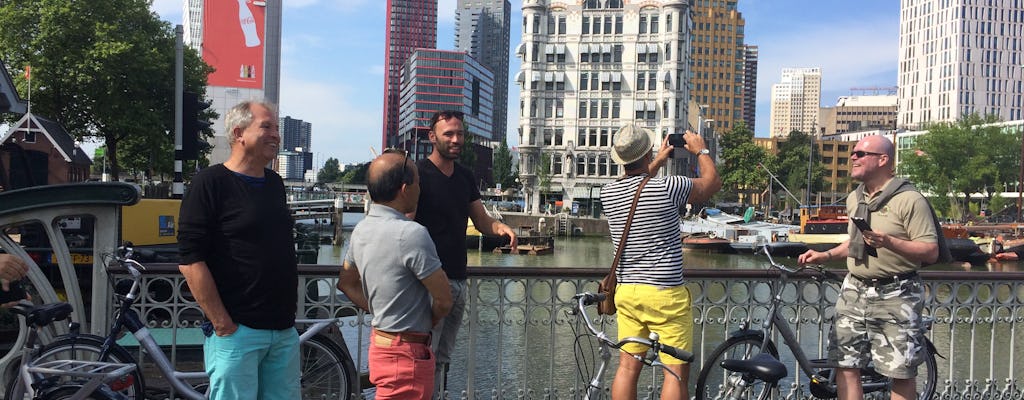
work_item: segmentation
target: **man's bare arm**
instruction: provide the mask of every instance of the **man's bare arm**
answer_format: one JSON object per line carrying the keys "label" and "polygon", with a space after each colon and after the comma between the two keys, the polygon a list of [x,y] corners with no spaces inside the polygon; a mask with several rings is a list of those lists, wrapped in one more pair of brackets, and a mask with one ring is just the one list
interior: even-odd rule
{"label": "man's bare arm", "polygon": [[203,260],[192,264],[179,265],[179,269],[187,281],[190,291],[213,326],[217,336],[226,336],[235,332],[238,328],[224,306],[211,273],[207,265]]}
{"label": "man's bare arm", "polygon": [[432,326],[437,324],[443,318],[448,315],[452,307],[453,303],[450,286],[445,273],[440,269],[420,281],[428,290],[432,299],[431,309],[432,313]]}
{"label": "man's bare arm", "polygon": [[353,265],[347,261],[343,263],[343,268],[340,272],[337,287],[358,307],[370,313],[367,299],[363,290],[361,280],[358,269]]}
{"label": "man's bare arm", "polygon": [[517,238],[515,232],[507,225],[489,216],[483,206],[479,199],[474,201],[470,204],[469,213],[470,218],[473,222],[474,226],[483,234],[491,236],[507,236],[510,240],[510,246],[517,246]]}

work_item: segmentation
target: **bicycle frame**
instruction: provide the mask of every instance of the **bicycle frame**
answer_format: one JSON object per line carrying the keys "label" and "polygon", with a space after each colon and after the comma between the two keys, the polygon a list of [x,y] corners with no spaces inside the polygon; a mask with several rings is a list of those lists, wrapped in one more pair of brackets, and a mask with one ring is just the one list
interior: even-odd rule
{"label": "bicycle frame", "polygon": [[[201,393],[193,388],[188,382],[193,381],[206,381],[209,377],[205,371],[184,372],[176,370],[135,310],[131,308],[137,299],[140,288],[141,273],[133,265],[124,265],[133,278],[132,286],[125,298],[121,301],[107,335],[101,348],[100,359],[106,358],[113,347],[117,346],[116,339],[123,330],[127,329],[136,339],[142,348],[147,353],[163,375],[169,377],[168,381],[174,393],[189,400],[206,400],[209,393]],[[310,325],[299,337],[299,342],[303,343],[332,325],[337,324],[341,318],[328,318],[326,319],[296,319],[296,325]],[[136,261],[129,259],[121,262],[138,264]]]}

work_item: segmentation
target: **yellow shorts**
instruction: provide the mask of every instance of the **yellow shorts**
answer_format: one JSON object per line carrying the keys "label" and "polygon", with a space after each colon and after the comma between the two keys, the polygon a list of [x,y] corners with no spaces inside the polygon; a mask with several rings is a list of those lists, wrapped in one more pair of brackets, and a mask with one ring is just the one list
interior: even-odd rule
{"label": "yellow shorts", "polygon": [[[616,289],[615,300],[617,308],[617,323],[619,340],[626,337],[635,336],[647,338],[652,331],[659,334],[660,342],[691,352],[693,322],[689,289],[684,285],[666,288],[641,284],[619,284]],[[631,343],[622,347],[623,350],[636,355],[647,350],[646,346]],[[661,359],[664,364],[683,364],[683,361],[662,353]]]}

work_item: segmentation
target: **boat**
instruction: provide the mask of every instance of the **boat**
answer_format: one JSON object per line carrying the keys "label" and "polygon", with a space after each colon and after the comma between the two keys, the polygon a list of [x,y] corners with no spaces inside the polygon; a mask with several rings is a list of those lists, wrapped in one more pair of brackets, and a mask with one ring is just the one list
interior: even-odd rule
{"label": "boat", "polygon": [[554,253],[554,236],[534,229],[532,226],[520,226],[517,235],[517,246],[513,247],[509,244],[504,244],[493,248],[492,252],[497,253],[535,255],[545,255]]}
{"label": "boat", "polygon": [[699,233],[694,233],[684,234],[682,238],[682,248],[684,252],[717,253],[728,253],[732,252],[730,245],[730,241],[726,239],[718,237],[713,232],[703,232]]}
{"label": "boat", "polygon": [[791,239],[791,234],[799,228],[795,225],[779,224],[753,220],[753,209],[749,207],[744,216],[740,216],[724,212],[716,208],[706,208],[693,217],[682,220],[680,228],[684,236],[697,234],[712,235],[716,238],[727,240],[729,244],[728,252],[739,253],[751,253],[757,248],[756,244],[759,240],[776,243],[780,251],[779,255],[790,256],[801,253],[807,249],[802,243],[796,242]]}
{"label": "boat", "polygon": [[800,208],[800,219],[799,232],[790,235],[788,240],[803,243],[809,248],[818,251],[826,251],[849,239],[848,230],[849,219],[844,205],[822,205],[820,206],[805,206]]}

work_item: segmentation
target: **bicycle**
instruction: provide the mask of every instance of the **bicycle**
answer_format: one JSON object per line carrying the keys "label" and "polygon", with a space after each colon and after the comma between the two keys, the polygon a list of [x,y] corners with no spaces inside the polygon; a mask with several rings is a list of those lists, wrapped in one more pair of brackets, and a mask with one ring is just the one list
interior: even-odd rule
{"label": "bicycle", "polygon": [[[599,355],[601,360],[589,382],[585,378],[584,363],[579,362],[580,354],[577,352],[577,368],[581,378],[588,383],[584,399],[591,400],[607,398],[602,386],[603,378],[611,356],[610,348],[619,349],[627,343],[634,343],[646,345],[649,349],[644,355],[633,355],[634,358],[649,366],[662,368],[678,380],[682,379],[661,363],[658,358],[658,353],[663,352],[683,361],[690,362],[695,357],[692,353],[660,342],[658,334],[652,331],[648,339],[638,337],[627,337],[617,342],[612,340],[603,332],[594,327],[593,323],[586,313],[585,307],[593,305],[605,299],[605,295],[600,293],[596,294],[587,292],[574,295],[572,299],[576,301],[576,306],[566,312],[577,319],[577,324],[571,325],[575,339],[575,347],[578,352],[581,348],[580,339],[585,336],[596,338],[599,344]],[[581,321],[589,332],[577,333],[576,327]]]}
{"label": "bicycle", "polygon": [[[749,318],[724,342],[711,352],[702,367],[696,385],[696,399],[753,399],[764,400],[769,398],[777,388],[780,380],[788,375],[787,367],[779,360],[778,348],[772,339],[776,332],[781,334],[784,344],[790,348],[802,373],[809,379],[809,389],[812,396],[823,399],[837,398],[834,368],[835,364],[826,359],[809,359],[803,350],[792,328],[779,312],[783,292],[791,275],[810,270],[813,279],[843,282],[838,276],[819,265],[790,268],[778,263],[772,258],[769,243],[758,243],[768,259],[770,266],[780,271],[779,277],[773,286],[772,299],[760,329],[751,329]],[[930,400],[934,395],[937,376],[936,349],[927,336],[922,335],[924,343],[922,350],[926,352],[923,363],[918,367],[917,388],[918,400]],[[876,372],[870,363],[867,368],[860,370],[864,394],[890,389],[891,379]],[[924,318],[923,326],[930,331],[934,318]]]}
{"label": "bicycle", "polygon": [[43,347],[37,341],[42,329],[55,322],[67,319],[72,311],[71,305],[67,303],[54,303],[35,306],[26,300],[10,308],[14,314],[22,316],[28,331],[28,336],[23,348],[21,362],[13,381],[8,387],[5,399],[13,400],[12,393],[26,393],[31,400],[122,400],[126,398],[112,389],[111,385],[117,385],[136,369],[136,364],[103,362],[56,360],[41,363],[39,356]]}
{"label": "bicycle", "polygon": [[[130,353],[116,342],[126,330],[133,335],[141,347],[150,357],[156,368],[166,379],[175,395],[190,400],[206,400],[208,393],[208,377],[204,371],[177,371],[132,306],[139,299],[143,265],[133,258],[134,250],[130,247],[120,247],[114,256],[114,261],[131,275],[131,285],[125,294],[115,294],[118,303],[112,324],[105,337],[79,333],[74,328],[70,334],[61,336],[41,349],[39,358],[55,360],[95,360],[138,365]],[[296,319],[296,326],[308,326],[300,335],[300,354],[302,399],[347,399],[356,398],[360,395],[359,374],[346,347],[322,333],[327,329],[340,323],[340,318],[321,319]],[[138,367],[124,382],[113,389],[129,400],[138,400],[146,398],[144,378]],[[114,263],[107,262],[108,267]]]}

